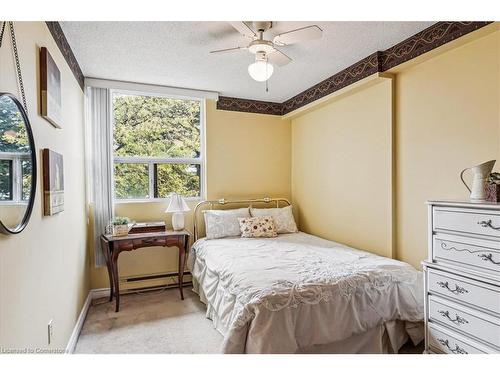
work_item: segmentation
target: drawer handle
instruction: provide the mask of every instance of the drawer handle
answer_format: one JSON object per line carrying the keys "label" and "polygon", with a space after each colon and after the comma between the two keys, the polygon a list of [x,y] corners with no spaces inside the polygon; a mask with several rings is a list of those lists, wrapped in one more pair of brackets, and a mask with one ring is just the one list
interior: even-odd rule
{"label": "drawer handle", "polygon": [[488,227],[495,230],[500,230],[500,227],[494,227],[492,224],[492,220],[489,220],[485,221],[479,221],[477,224],[481,225],[483,227]]}
{"label": "drawer handle", "polygon": [[447,347],[452,353],[457,354],[468,354],[468,352],[461,348],[456,344],[455,345],[455,349],[452,349],[449,344],[449,340],[439,339],[438,340],[442,345]]}
{"label": "drawer handle", "polygon": [[141,242],[143,242],[143,244],[151,244],[155,242],[155,239],[145,239]]}
{"label": "drawer handle", "polygon": [[464,288],[459,286],[456,283],[455,285],[455,289],[451,289],[449,285],[448,281],[444,282],[440,282],[442,281],[436,283],[440,286],[440,287],[448,289],[451,292],[457,295],[465,293],[469,293],[469,291]]}
{"label": "drawer handle", "polygon": [[488,261],[496,265],[500,265],[500,261],[494,261],[492,257],[493,257],[493,254],[491,253],[487,254],[483,254],[477,255],[485,261]]}
{"label": "drawer handle", "polygon": [[438,314],[439,312],[442,316],[447,318],[452,322],[457,325],[466,324],[470,323],[465,319],[456,314],[455,315],[455,319],[451,319],[449,311],[438,310]]}

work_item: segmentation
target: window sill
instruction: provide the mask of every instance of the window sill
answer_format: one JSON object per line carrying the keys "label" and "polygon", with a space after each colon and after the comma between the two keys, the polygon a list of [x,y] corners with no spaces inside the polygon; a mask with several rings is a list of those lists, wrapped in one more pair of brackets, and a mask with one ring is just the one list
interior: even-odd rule
{"label": "window sill", "polygon": [[[170,198],[154,198],[152,199],[118,199],[113,200],[113,205],[128,204],[138,204],[159,203],[167,203],[167,205],[170,201]],[[199,202],[205,199],[201,197],[184,197],[187,203],[188,202]]]}
{"label": "window sill", "polygon": [[11,201],[0,201],[0,206],[27,206],[28,204],[28,202],[24,201],[15,202]]}

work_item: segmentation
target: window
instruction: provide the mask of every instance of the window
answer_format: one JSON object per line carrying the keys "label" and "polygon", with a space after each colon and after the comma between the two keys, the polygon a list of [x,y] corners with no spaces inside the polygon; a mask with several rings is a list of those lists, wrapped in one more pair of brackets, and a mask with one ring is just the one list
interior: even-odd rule
{"label": "window", "polygon": [[13,204],[26,203],[29,199],[31,184],[30,185],[31,173],[31,156],[29,152],[29,144],[25,124],[17,108],[13,104],[13,109],[4,109],[0,114],[0,204]]}
{"label": "window", "polygon": [[143,95],[114,91],[112,96],[113,118],[114,199],[119,200],[146,200],[163,199],[176,192],[186,197],[201,197],[203,193],[203,121],[204,101],[199,99],[182,99],[163,96]]}
{"label": "window", "polygon": [[0,201],[13,201],[13,164],[12,160],[4,159],[0,161]]}
{"label": "window", "polygon": [[31,177],[31,165],[30,154],[0,152],[0,203],[25,203],[29,200],[31,185],[30,181]]}

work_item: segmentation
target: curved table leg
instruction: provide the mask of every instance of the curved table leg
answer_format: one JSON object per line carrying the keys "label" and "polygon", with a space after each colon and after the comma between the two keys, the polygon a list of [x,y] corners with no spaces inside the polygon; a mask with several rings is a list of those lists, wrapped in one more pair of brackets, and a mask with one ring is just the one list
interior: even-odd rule
{"label": "curved table leg", "polygon": [[178,270],[179,276],[178,276],[180,295],[181,295],[181,299],[184,300],[183,291],[183,278],[185,266],[186,254],[186,247],[184,243],[179,243],[179,261]]}
{"label": "curved table leg", "polygon": [[109,302],[112,302],[114,294],[114,282],[113,271],[111,267],[112,266],[108,266],[108,274],[110,287],[110,291]]}
{"label": "curved table leg", "polygon": [[118,260],[119,252],[117,251],[118,252],[113,252],[112,261],[114,290],[114,292],[116,299],[116,305],[115,312],[119,312],[120,296],[119,286],[118,265]]}
{"label": "curved table leg", "polygon": [[105,240],[104,237],[101,237],[101,248],[103,252],[105,258],[108,275],[109,280],[110,290],[109,302],[113,301],[114,288],[113,269],[111,257],[111,252],[110,245],[109,241]]}

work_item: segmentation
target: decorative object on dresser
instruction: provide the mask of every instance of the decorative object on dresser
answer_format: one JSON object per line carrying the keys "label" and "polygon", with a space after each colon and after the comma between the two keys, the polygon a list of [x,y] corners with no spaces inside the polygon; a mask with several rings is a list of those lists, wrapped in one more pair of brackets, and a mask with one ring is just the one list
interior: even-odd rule
{"label": "decorative object on dresser", "polygon": [[[460,178],[470,193],[470,202],[486,202],[486,190],[487,180],[495,164],[496,160],[491,160],[481,164],[462,170],[460,174]],[[473,179],[471,188],[468,186],[463,177],[463,175],[467,170],[471,170],[473,174]]]}
{"label": "decorative object on dresser", "polygon": [[43,149],[42,153],[43,155],[43,179],[44,201],[44,215],[49,216],[64,211],[64,174],[63,155],[55,152],[49,149]]}
{"label": "decorative object on dresser", "polygon": [[135,223],[132,227],[129,232],[129,234],[143,233],[158,232],[162,232],[166,231],[166,229],[165,222],[161,221],[157,222],[143,222]]}
{"label": "decorative object on dresser", "polygon": [[123,251],[132,251],[141,248],[162,246],[165,247],[176,247],[179,249],[178,264],[178,282],[181,298],[183,301],[183,280],[184,270],[186,266],[186,254],[188,249],[190,234],[188,231],[171,231],[167,230],[162,232],[140,233],[123,236],[101,235],[101,243],[106,263],[110,286],[110,303],[116,296],[116,303],[115,312],[119,311],[120,298],[118,260],[119,254]]}
{"label": "decorative object on dresser", "polygon": [[489,174],[489,176],[487,180],[486,189],[486,201],[491,202],[500,202],[500,173],[494,172]]}
{"label": "decorative object on dresser", "polygon": [[176,193],[172,193],[170,197],[170,202],[168,207],[165,212],[168,213],[172,213],[172,226],[174,230],[178,231],[183,230],[185,226],[184,213],[190,210],[183,197]]}
{"label": "decorative object on dresser", "polygon": [[500,203],[475,203],[455,201],[429,201],[428,205],[429,235],[429,251],[428,260],[423,262],[425,277],[425,349],[427,353],[469,354],[474,353],[500,353]]}

